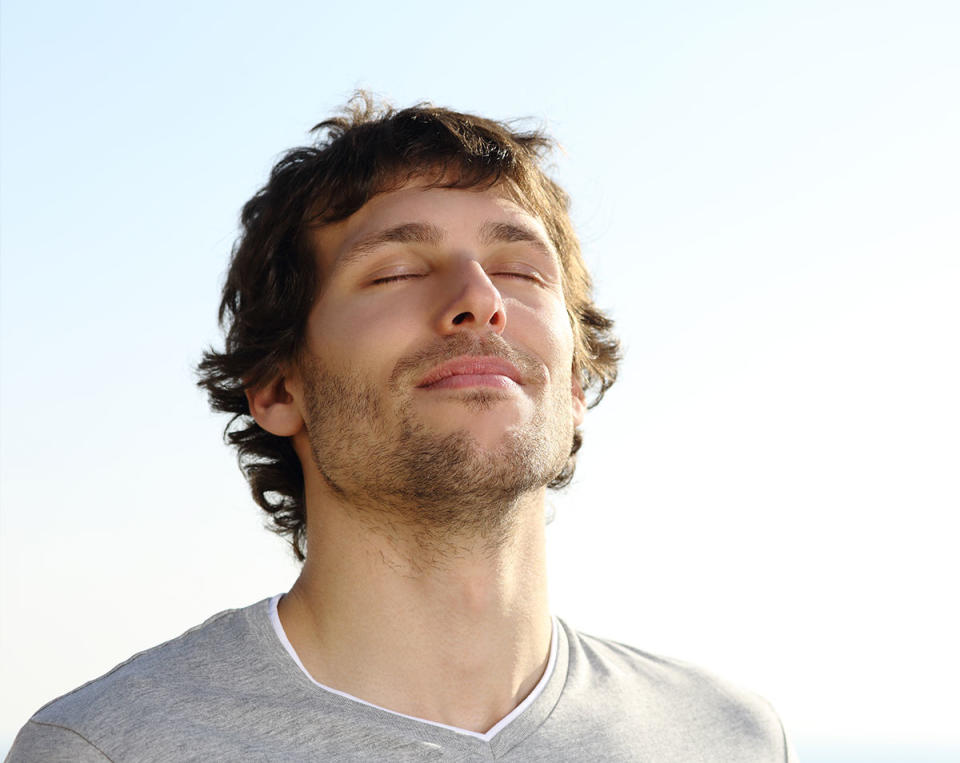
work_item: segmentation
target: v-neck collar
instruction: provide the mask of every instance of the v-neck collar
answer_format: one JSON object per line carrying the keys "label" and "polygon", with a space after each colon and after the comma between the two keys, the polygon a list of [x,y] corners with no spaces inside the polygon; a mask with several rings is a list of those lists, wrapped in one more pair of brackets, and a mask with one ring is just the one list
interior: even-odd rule
{"label": "v-neck collar", "polygon": [[[423,732],[435,730],[445,737],[450,734],[476,740],[490,746],[492,754],[499,756],[520,742],[540,726],[550,713],[558,700],[566,679],[568,663],[568,650],[567,635],[556,617],[551,617],[552,627],[550,652],[547,665],[543,675],[531,692],[509,713],[486,732],[482,733],[405,714],[382,707],[316,681],[308,672],[287,637],[279,618],[277,605],[283,594],[277,594],[265,602],[270,625],[278,641],[299,672],[314,686],[328,694],[388,716],[418,725]],[[433,738],[433,732],[425,735]]]}

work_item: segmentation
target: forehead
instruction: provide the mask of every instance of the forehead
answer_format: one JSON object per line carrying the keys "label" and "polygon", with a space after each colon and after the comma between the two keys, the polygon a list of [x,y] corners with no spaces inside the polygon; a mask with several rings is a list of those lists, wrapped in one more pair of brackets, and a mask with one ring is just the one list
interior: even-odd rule
{"label": "forehead", "polygon": [[440,188],[411,183],[400,188],[376,195],[355,213],[346,219],[314,229],[311,238],[322,272],[331,268],[343,254],[377,233],[399,226],[424,223],[440,231],[444,239],[454,243],[474,243],[483,238],[490,225],[500,223],[527,230],[538,238],[556,256],[551,240],[541,219],[527,210],[504,188],[468,189]]}

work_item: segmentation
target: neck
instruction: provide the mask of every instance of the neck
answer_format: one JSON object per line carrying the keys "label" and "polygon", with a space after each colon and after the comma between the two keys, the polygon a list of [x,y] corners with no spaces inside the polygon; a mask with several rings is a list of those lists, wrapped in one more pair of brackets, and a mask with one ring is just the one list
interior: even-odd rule
{"label": "neck", "polygon": [[440,538],[437,531],[386,525],[372,532],[369,519],[336,502],[325,502],[322,517],[310,524],[307,561],[297,582],[278,607],[281,621],[303,664],[317,681],[390,710],[483,733],[511,711],[536,686],[547,664],[551,630],[546,591],[543,490],[520,499],[510,513],[509,528],[496,536]]}

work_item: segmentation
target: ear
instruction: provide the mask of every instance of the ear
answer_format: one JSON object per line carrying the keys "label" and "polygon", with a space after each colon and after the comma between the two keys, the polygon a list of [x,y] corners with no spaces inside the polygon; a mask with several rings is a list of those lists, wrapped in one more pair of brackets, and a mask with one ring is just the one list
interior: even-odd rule
{"label": "ear", "polygon": [[288,437],[295,435],[303,428],[304,422],[295,398],[290,389],[296,383],[284,376],[280,375],[267,383],[255,389],[247,388],[245,392],[252,416],[263,429],[277,436]]}
{"label": "ear", "polygon": [[572,402],[572,410],[573,420],[575,428],[579,428],[583,423],[587,409],[584,392],[575,372],[571,381]]}

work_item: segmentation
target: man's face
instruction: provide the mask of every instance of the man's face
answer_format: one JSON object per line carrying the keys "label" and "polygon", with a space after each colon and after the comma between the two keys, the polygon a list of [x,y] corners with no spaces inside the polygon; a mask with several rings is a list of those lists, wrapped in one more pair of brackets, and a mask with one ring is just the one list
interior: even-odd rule
{"label": "man's face", "polygon": [[413,184],[375,197],[347,220],[321,228],[313,236],[322,286],[308,320],[306,350],[301,364],[302,408],[313,461],[328,484],[352,504],[391,512],[409,521],[435,528],[481,529],[497,522],[496,511],[527,492],[541,489],[561,470],[569,454],[574,427],[583,419],[582,395],[571,379],[573,336],[563,297],[560,263],[541,222],[498,190],[429,189]]}

